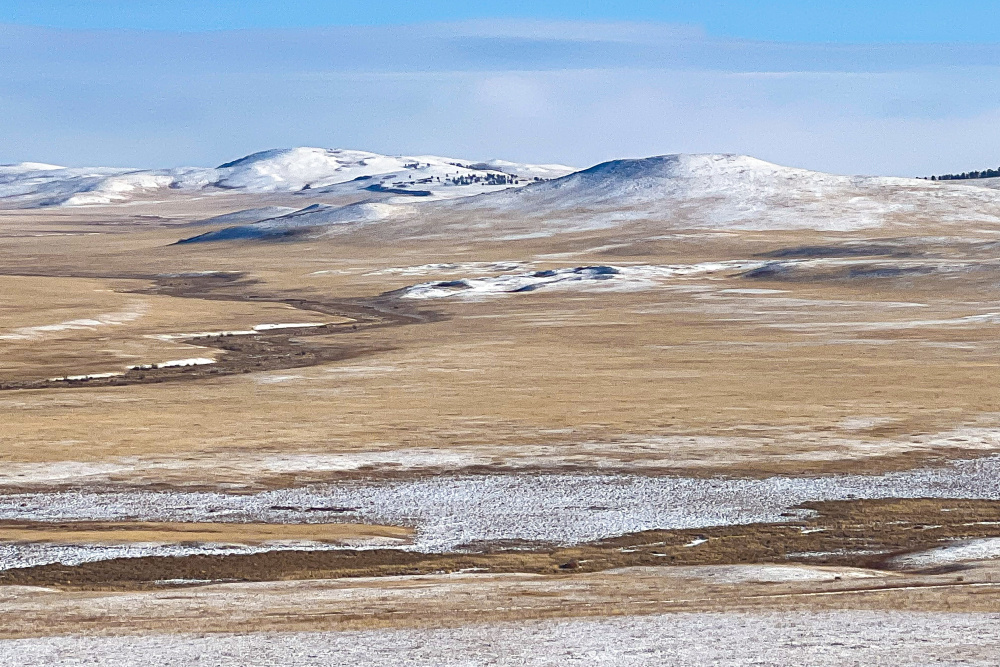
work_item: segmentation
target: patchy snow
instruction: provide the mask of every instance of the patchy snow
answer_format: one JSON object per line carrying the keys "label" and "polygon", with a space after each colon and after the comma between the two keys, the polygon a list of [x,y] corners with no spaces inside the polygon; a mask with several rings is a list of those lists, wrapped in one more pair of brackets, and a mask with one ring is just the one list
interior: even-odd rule
{"label": "patchy snow", "polygon": [[[809,429],[780,429],[761,433],[760,437],[734,436],[644,436],[601,441],[582,441],[572,437],[573,429],[548,430],[548,435],[564,434],[569,440],[550,444],[471,445],[442,448],[394,447],[385,443],[371,444],[363,451],[317,452],[222,452],[192,456],[123,457],[101,462],[53,461],[38,463],[8,461],[0,469],[0,491],[5,487],[51,487],[55,485],[131,482],[135,484],[166,484],[179,480],[199,479],[206,484],[242,484],[249,487],[277,473],[290,473],[313,477],[366,469],[373,475],[406,472],[422,474],[448,472],[455,474],[469,468],[485,466],[506,474],[573,468],[604,474],[673,470],[739,464],[776,458],[785,461],[826,461],[897,455],[917,451],[929,452],[949,449],[996,451],[1000,448],[1000,432],[994,427],[967,427],[894,439],[885,437],[856,437],[836,431],[816,432]],[[344,365],[319,369],[322,374],[355,377],[378,377],[403,370],[396,366]],[[315,375],[275,373],[253,373],[252,380],[260,384],[315,381]],[[779,443],[789,453],[781,455],[771,453]]]}
{"label": "patchy snow", "polygon": [[[0,486],[47,486],[57,484],[111,484],[116,480],[151,480],[177,473],[207,480],[216,472],[222,472],[251,481],[274,474],[298,474],[348,472],[365,468],[391,470],[424,470],[457,469],[494,463],[496,458],[488,452],[413,448],[413,449],[335,453],[227,453],[214,455],[173,457],[122,457],[109,462],[60,461],[34,462],[6,462],[0,469]],[[261,374],[257,381],[264,384],[291,381],[302,376]]]}
{"label": "patchy snow", "polygon": [[222,543],[206,542],[193,544],[149,543],[110,544],[63,544],[47,542],[18,543],[0,542],[0,569],[20,568],[55,563],[72,566],[84,563],[123,558],[162,557],[181,557],[195,555],[244,555],[277,551],[318,551],[352,549],[388,548],[405,546],[406,540],[385,537],[346,539],[335,542],[323,542],[307,540],[274,540],[250,545],[234,543]]}
{"label": "patchy snow", "polygon": [[213,359],[205,358],[190,358],[186,359],[180,359],[151,364],[144,364],[128,366],[128,370],[151,370],[160,368],[181,367],[202,365],[213,364],[217,362]]}
{"label": "patchy snow", "polygon": [[1000,558],[1000,538],[984,538],[951,543],[929,550],[907,554],[894,558],[891,562],[892,566],[904,569],[915,569],[955,564],[968,561],[987,560]]}
{"label": "patchy snow", "polygon": [[194,332],[165,334],[152,334],[148,337],[159,340],[166,341],[186,340],[199,338],[223,336],[238,336],[251,335],[262,332],[274,330],[287,329],[321,327],[330,324],[330,322],[310,322],[308,323],[265,323],[253,325],[251,329],[239,330],[229,330]]}
{"label": "patchy snow", "polygon": [[881,571],[847,567],[796,565],[751,564],[753,565],[724,565],[671,567],[668,572],[673,576],[698,578],[710,583],[725,584],[736,584],[756,582],[771,583],[813,581],[833,581],[837,579],[857,579],[880,578],[899,576]]}
{"label": "patchy snow", "polygon": [[522,270],[530,266],[533,262],[507,261],[505,262],[469,262],[447,263],[434,263],[416,266],[404,267],[393,267],[374,271],[364,274],[368,276],[387,275],[418,276],[464,272],[489,273]]}
{"label": "patchy snow", "polygon": [[192,358],[172,360],[156,364],[156,366],[160,368],[173,367],[178,367],[213,364],[216,363],[214,359],[198,357],[200,358]]}
{"label": "patchy snow", "polygon": [[60,377],[49,378],[49,381],[53,382],[64,381],[81,381],[95,379],[102,379],[124,375],[120,372],[105,372],[103,373],[98,373],[79,375],[71,375]]}
{"label": "patchy snow", "polygon": [[21,327],[0,335],[0,340],[32,340],[68,331],[92,330],[106,326],[120,326],[143,317],[149,311],[149,304],[145,302],[133,302],[126,311],[96,315],[91,318],[80,318],[51,324]]}
{"label": "patchy snow", "polygon": [[552,544],[572,544],[652,529],[673,529],[787,521],[809,514],[788,509],[809,501],[919,497],[940,498],[1000,499],[1000,458],[989,458],[934,468],[873,476],[779,477],[760,479],[649,477],[622,475],[448,475],[381,482],[353,481],[247,494],[163,491],[71,491],[0,495],[0,520],[59,521],[88,520],[213,521],[291,523],[339,521],[416,526],[417,534],[412,548],[421,551],[448,551],[479,542],[521,540]]}
{"label": "patchy snow", "polygon": [[838,424],[839,428],[849,431],[855,431],[866,430],[888,425],[899,420],[890,417],[876,416],[860,416],[858,417],[851,417],[845,418]]}
{"label": "patchy snow", "polygon": [[689,277],[697,277],[726,272],[744,271],[764,263],[749,261],[734,261],[710,262],[686,265],[586,266],[535,271],[516,274],[506,274],[494,277],[469,278],[421,283],[401,290],[401,298],[418,299],[433,299],[455,297],[471,299],[515,293],[523,293],[551,287],[570,287],[580,289],[591,289],[601,287],[622,290],[649,289],[664,280]]}
{"label": "patchy snow", "polygon": [[284,323],[262,324],[256,325],[253,327],[254,331],[265,331],[283,329],[308,328],[326,326],[327,322],[312,322],[310,323]]}
{"label": "patchy snow", "polygon": [[553,666],[582,667],[741,667],[747,665],[806,665],[821,667],[906,665],[973,666],[991,667],[996,664],[996,648],[1000,643],[1000,614],[975,614],[848,610],[820,612],[687,612],[653,615],[558,619],[509,623],[475,623],[453,628],[382,629],[361,631],[219,634],[159,634],[136,636],[59,636],[0,640],[0,650],[8,662],[23,667],[45,667],[56,664],[84,664],[99,667],[186,667],[190,665],[284,667],[422,667],[490,665],[496,667]]}
{"label": "patchy snow", "polygon": [[249,330],[234,330],[212,331],[183,333],[167,334],[151,334],[147,337],[167,342],[196,338],[220,336],[233,336],[252,335],[259,332],[250,328]]}
{"label": "patchy snow", "polygon": [[204,365],[217,363],[214,359],[204,358],[189,358],[185,359],[172,360],[153,364],[145,364],[128,366],[128,370],[149,370],[161,368],[180,367]]}

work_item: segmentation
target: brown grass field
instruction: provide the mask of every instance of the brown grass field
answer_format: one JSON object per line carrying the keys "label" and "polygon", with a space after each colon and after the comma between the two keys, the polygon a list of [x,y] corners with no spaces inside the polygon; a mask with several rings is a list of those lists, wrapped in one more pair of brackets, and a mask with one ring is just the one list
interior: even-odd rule
{"label": "brown grass field", "polygon": [[[607,470],[648,475],[745,476],[874,473],[996,453],[1000,403],[996,295],[995,231],[987,229],[942,230],[918,224],[855,233],[644,231],[613,229],[507,241],[450,235],[428,240],[384,239],[377,227],[324,238],[268,243],[170,244],[205,230],[187,223],[235,207],[221,199],[60,211],[0,211],[0,468],[8,491],[84,485],[42,473],[68,463],[126,463],[133,468],[86,482],[114,486],[239,490],[286,487],[362,475],[369,480],[441,472],[435,463],[282,472],[267,463],[275,456],[367,454],[418,450],[468,455],[477,470]],[[427,557],[418,568],[408,556],[373,566],[357,551],[318,565],[267,555],[205,566],[146,561],[0,573],[4,637],[45,633],[318,629],[425,625],[566,615],[628,614],[680,609],[839,607],[998,611],[994,566],[979,565],[965,573],[900,573],[867,568],[865,577],[770,583],[710,584],[709,571],[659,567],[784,563],[788,552],[837,549],[862,538],[891,552],[925,548],[948,538],[994,536],[993,504],[969,507],[983,526],[971,532],[955,529],[963,516],[916,538],[887,522],[930,523],[941,507],[846,504],[834,529],[804,537],[799,526],[722,528],[648,536],[675,556],[622,555],[634,538],[558,551]],[[384,271],[440,263],[522,261],[537,269],[592,265],[675,264],[753,259],[806,247],[840,248],[879,243],[899,244],[908,256],[852,256],[865,270],[822,261],[787,275],[748,276],[737,270],[671,279],[644,290],[544,290],[477,300],[401,300],[387,293],[415,283],[469,275],[443,270],[418,275]],[[260,541],[410,535],[406,527],[327,525],[104,524],[0,525],[0,542]],[[319,328],[274,330],[241,339],[230,350],[179,334],[231,331],[282,323],[320,324]],[[204,357],[217,364],[72,382],[48,382],[55,377],[126,372],[128,366]],[[150,581],[185,578],[253,581],[162,591]],[[692,561],[678,544],[704,533],[713,545]],[[960,268],[926,272],[887,271],[917,260]],[[880,563],[833,560],[823,566],[877,568]],[[450,574],[468,566],[492,571],[478,576]]]}

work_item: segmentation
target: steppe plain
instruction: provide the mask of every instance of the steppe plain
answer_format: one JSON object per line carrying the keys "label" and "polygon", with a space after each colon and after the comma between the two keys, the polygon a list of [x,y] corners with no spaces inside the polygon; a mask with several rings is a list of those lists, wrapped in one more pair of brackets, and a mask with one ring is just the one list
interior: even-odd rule
{"label": "steppe plain", "polygon": [[[755,229],[634,223],[526,235],[517,216],[491,218],[489,232],[458,233],[459,217],[358,225],[313,235],[181,244],[176,241],[224,227],[198,221],[255,205],[301,206],[301,197],[216,194],[202,197],[159,192],[124,204],[0,210],[0,633],[2,650],[21,664],[50,664],[57,659],[128,660],[160,649],[166,664],[246,664],[440,664],[441,655],[473,664],[728,664],[851,663],[994,664],[1000,597],[1000,455],[999,225],[995,220],[914,218],[851,229]],[[598,275],[608,267],[613,278],[566,280],[518,291],[489,291],[500,276]]]}

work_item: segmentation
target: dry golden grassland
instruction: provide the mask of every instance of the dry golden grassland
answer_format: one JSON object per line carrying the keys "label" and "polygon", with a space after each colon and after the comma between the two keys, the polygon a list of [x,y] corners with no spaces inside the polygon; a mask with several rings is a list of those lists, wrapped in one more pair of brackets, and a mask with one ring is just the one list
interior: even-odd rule
{"label": "dry golden grassland", "polygon": [[[349,235],[289,242],[170,245],[207,228],[183,226],[194,219],[236,208],[219,199],[78,211],[0,212],[0,383],[121,370],[128,365],[224,354],[219,350],[157,335],[241,329],[264,323],[334,322],[350,326],[361,307],[381,312],[385,323],[311,336],[287,334],[281,345],[328,346],[310,365],[244,366],[236,373],[121,386],[90,385],[0,390],[0,484],[14,486],[155,485],[229,490],[294,485],[358,475],[373,478],[439,472],[431,453],[467,456],[469,470],[609,470],[647,474],[729,475],[868,473],[997,452],[999,342],[993,313],[998,276],[988,245],[996,235],[973,230],[960,240],[923,227],[849,233],[679,232],[659,235],[611,229],[518,240],[478,240],[459,236],[387,243],[376,225]],[[11,637],[51,633],[325,629],[442,624],[569,615],[624,614],[684,609],[795,608],[896,608],[998,611],[996,568],[982,566],[957,574],[840,573],[806,581],[711,583],[717,571],[649,567],[655,564],[786,563],[796,552],[861,546],[892,552],[927,547],[942,539],[992,535],[995,507],[969,505],[957,521],[982,524],[973,531],[938,525],[941,505],[848,503],[815,519],[825,532],[807,533],[797,524],[664,532],[558,550],[439,556],[388,550],[92,563],[78,568],[50,566],[3,574],[0,632]],[[423,281],[467,277],[463,270],[420,274],[383,271],[434,263],[522,261],[537,269],[604,264],[681,264],[748,259],[803,246],[839,247],[852,242],[899,242],[900,232],[922,240],[914,254],[974,268],[911,274],[859,274],[832,264],[807,267],[797,274],[750,278],[735,270],[666,280],[641,291],[557,288],[477,300],[396,301],[379,295]],[[108,524],[0,527],[0,539],[99,543],[105,540],[250,541],[410,536],[408,529],[378,526]],[[289,472],[271,461],[302,455],[349,457],[401,451],[429,453],[426,464],[323,465]],[[158,579],[314,579],[130,592],[54,591],[29,586],[159,588]],[[126,464],[128,469],[82,481],[43,474],[67,462]],[[202,272],[235,272],[211,290],[163,289],[164,275]],[[494,570],[489,575],[433,574],[471,568]],[[684,546],[700,534],[709,540],[699,552]],[[872,267],[889,266],[898,259],[878,256]],[[879,565],[831,559],[835,565]],[[377,575],[382,579],[316,579]]]}
{"label": "dry golden grassland", "polygon": [[396,627],[443,627],[555,617],[628,615],[682,611],[893,609],[932,611],[1000,612],[1000,572],[988,563],[957,573],[904,575],[871,570],[769,566],[647,567],[577,575],[487,574],[457,574],[211,585],[138,592],[59,591],[44,588],[11,586],[0,588],[0,635],[5,638],[71,634],[132,634],[186,632],[320,631]]}
{"label": "dry golden grassland", "polygon": [[137,543],[154,543],[173,544],[187,542],[204,542],[255,545],[273,541],[304,540],[327,543],[338,543],[346,541],[380,537],[406,540],[412,536],[412,529],[394,526],[380,526],[346,523],[294,524],[207,523],[155,522],[98,522],[36,523],[7,521],[0,523],[0,542],[42,542],[46,543],[107,545]]}
{"label": "dry golden grassland", "polygon": [[[1000,392],[994,392],[998,342],[991,323],[954,320],[987,311],[992,272],[896,279],[767,281],[742,278],[731,273],[664,282],[661,287],[637,292],[550,290],[473,302],[450,300],[409,304],[444,316],[436,322],[359,332],[350,343],[383,350],[357,359],[286,371],[160,385],[3,393],[5,424],[0,440],[6,461],[101,460],[124,456],[233,456],[234,479],[248,475],[237,456],[273,452],[351,452],[419,447],[461,449],[507,461],[547,459],[554,465],[600,462],[693,471],[800,472],[909,466],[918,458],[982,454],[996,443],[951,438],[962,429],[993,426],[1000,414]],[[426,242],[384,246],[363,236],[287,243],[169,246],[185,233],[174,226],[123,225],[94,235],[2,238],[6,272],[88,276],[92,277],[3,277],[0,335],[31,327],[141,308],[143,314],[124,324],[45,334],[28,340],[6,340],[0,368],[6,377],[41,377],[113,370],[130,362],[202,356],[204,349],[148,337],[164,333],[237,328],[266,321],[322,321],[330,316],[262,299],[337,299],[370,297],[433,277],[372,273],[379,269],[458,261],[527,260],[541,268],[623,262],[662,264],[748,258],[781,248],[845,242],[853,236],[809,233],[679,234],[675,240],[640,243],[614,231],[494,243]],[[239,271],[255,282],[239,289],[258,298],[253,302],[130,293],[150,286],[154,275],[191,271]],[[24,220],[8,212],[3,221],[9,229],[41,224],[34,212]],[[964,250],[944,247],[939,252],[961,255]],[[730,290],[778,290],[762,294]]]}

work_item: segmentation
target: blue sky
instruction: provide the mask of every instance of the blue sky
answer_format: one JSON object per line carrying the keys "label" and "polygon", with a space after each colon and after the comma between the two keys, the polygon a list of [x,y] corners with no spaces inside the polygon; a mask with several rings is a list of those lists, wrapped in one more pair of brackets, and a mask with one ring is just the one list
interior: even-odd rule
{"label": "blue sky", "polygon": [[791,165],[837,172],[914,175],[1000,166],[1000,23],[994,15],[1000,3],[846,2],[521,2],[261,2],[0,0],[0,163],[28,160],[71,165],[177,166],[217,164],[265,148],[300,145],[358,148],[382,152],[566,163],[583,167],[607,159],[678,152],[737,152]]}
{"label": "blue sky", "polygon": [[892,42],[1000,42],[999,3],[991,0],[964,3],[918,0],[841,0],[836,2],[812,0],[600,0],[365,0],[207,0],[3,0],[0,4],[0,22],[68,28],[114,28],[194,31],[249,28],[300,28],[336,25],[382,25],[492,18],[523,18],[589,21],[620,21],[681,23],[703,27],[710,35],[774,41]]}

